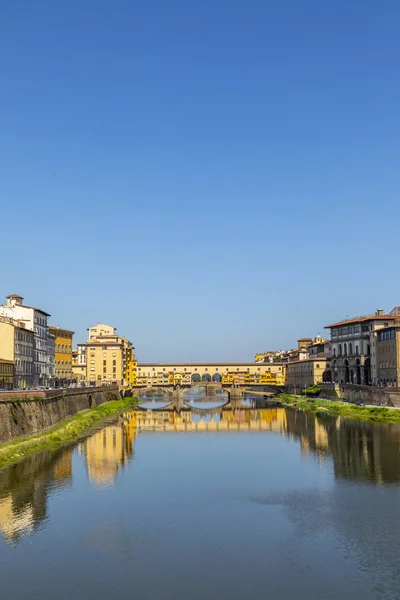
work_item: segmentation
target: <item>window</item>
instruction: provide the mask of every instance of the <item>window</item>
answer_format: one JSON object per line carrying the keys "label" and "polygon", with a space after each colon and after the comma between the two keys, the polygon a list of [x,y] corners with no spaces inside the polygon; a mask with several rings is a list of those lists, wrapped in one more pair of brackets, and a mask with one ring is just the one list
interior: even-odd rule
{"label": "window", "polygon": [[95,364],[95,360],[91,360],[90,362],[91,364]]}
{"label": "window", "polygon": [[94,369],[96,368],[92,367],[90,369],[92,372],[96,370]]}

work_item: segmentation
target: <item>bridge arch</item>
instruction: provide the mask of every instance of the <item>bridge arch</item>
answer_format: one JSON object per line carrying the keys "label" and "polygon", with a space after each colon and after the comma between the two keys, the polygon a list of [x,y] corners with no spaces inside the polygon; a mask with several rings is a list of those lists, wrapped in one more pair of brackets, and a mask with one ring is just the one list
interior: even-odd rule
{"label": "bridge arch", "polygon": [[221,382],[222,380],[222,378],[220,374],[218,373],[214,373],[212,377],[212,381],[215,382]]}
{"label": "bridge arch", "polygon": [[207,382],[211,382],[211,375],[208,373],[204,373],[201,378],[203,382],[204,381]]}
{"label": "bridge arch", "polygon": [[197,373],[193,373],[191,377],[192,382],[200,382],[201,380],[201,378],[199,374]]}

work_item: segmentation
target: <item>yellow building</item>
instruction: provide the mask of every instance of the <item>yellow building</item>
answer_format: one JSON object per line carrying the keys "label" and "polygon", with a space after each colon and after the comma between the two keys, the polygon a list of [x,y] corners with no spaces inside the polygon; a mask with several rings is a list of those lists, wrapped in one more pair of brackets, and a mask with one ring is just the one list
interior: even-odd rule
{"label": "yellow building", "polygon": [[73,379],[72,364],[72,342],[74,333],[75,332],[58,327],[49,326],[49,333],[55,336],[55,382],[56,386],[60,386],[67,385]]}
{"label": "yellow building", "polygon": [[286,374],[286,385],[289,391],[293,391],[294,393],[298,393],[310,386],[323,382],[323,378],[326,368],[327,359],[322,357],[317,358],[312,358],[304,360],[291,362],[286,365],[287,369]]}
{"label": "yellow building", "polygon": [[90,480],[102,485],[112,483],[115,479],[119,471],[129,460],[132,456],[134,439],[137,429],[135,418],[128,418],[118,423],[107,427],[102,430],[95,433],[84,442],[88,476]]}
{"label": "yellow building", "polygon": [[0,390],[9,390],[13,389],[14,385],[14,362],[0,358]]}
{"label": "yellow building", "polygon": [[99,322],[97,325],[88,329],[89,333],[88,340],[86,344],[86,381],[90,386],[107,385],[120,385],[124,386],[131,385],[136,378],[136,361],[134,356],[132,343],[128,340],[116,334],[116,328]]}
{"label": "yellow building", "polygon": [[133,353],[134,348],[130,342],[124,338],[120,338],[124,340],[124,346],[126,366],[126,377],[127,385],[130,386],[135,387],[137,383],[137,372],[138,364],[136,360],[134,352]]}
{"label": "yellow building", "polygon": [[277,363],[192,363],[156,364],[140,363],[137,368],[137,386],[186,385],[211,382],[220,383],[224,385],[261,385],[284,386],[285,382],[285,365]]}

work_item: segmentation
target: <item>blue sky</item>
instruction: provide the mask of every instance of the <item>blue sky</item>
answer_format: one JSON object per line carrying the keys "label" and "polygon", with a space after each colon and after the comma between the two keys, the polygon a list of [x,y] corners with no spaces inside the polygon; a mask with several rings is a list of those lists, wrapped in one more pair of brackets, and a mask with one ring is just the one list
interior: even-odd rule
{"label": "blue sky", "polygon": [[328,2],[288,0],[216,0],[76,1],[24,0],[4,5],[0,25],[1,88],[0,103],[0,248],[2,256],[2,297],[14,291],[52,314],[52,323],[75,329],[77,342],[86,340],[86,328],[100,320],[112,324],[135,343],[138,360],[251,360],[258,350],[292,347],[298,337],[315,336],[331,321],[400,304],[398,269],[400,118],[399,35],[400,4],[394,1],[340,0]]}

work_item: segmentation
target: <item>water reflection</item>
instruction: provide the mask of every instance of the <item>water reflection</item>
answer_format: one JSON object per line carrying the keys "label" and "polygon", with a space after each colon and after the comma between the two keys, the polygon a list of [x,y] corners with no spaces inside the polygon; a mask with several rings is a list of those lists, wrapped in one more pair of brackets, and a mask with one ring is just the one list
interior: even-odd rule
{"label": "water reflection", "polygon": [[107,426],[89,437],[79,445],[78,451],[85,456],[88,476],[90,481],[101,485],[108,484],[112,484],[115,480],[118,473],[128,462],[132,456],[133,452],[134,439],[137,430],[135,418],[135,413],[130,413],[119,419],[118,423]]}
{"label": "water reflection", "polygon": [[[80,464],[84,464],[89,482],[97,486],[114,485],[118,475],[134,456],[135,438],[142,433],[152,432],[167,433],[200,433],[253,431],[268,432],[288,438],[297,442],[302,455],[315,456],[320,462],[331,461],[335,478],[385,484],[400,483],[400,426],[395,424],[383,425],[359,422],[325,415],[317,417],[289,408],[276,407],[260,409],[241,408],[213,406],[211,410],[198,409],[195,402],[192,410],[135,410],[126,413],[114,423],[104,427],[73,447],[44,452],[29,457],[22,462],[0,472],[0,531],[7,542],[14,544],[21,540],[22,536],[38,529],[46,522],[48,498],[73,482],[73,456]],[[263,460],[270,460],[271,456],[265,456]]]}
{"label": "water reflection", "polygon": [[[55,451],[46,451],[30,456],[20,463],[0,471],[0,530],[5,540],[11,543],[17,543],[23,536],[36,530],[44,524],[47,518],[47,503],[49,495],[72,483],[72,468],[73,446]],[[134,440],[137,430],[134,414],[126,414],[115,423],[107,426],[91,435],[77,446],[77,452],[84,459],[89,480],[97,485],[113,484],[119,471],[125,466],[133,455]]]}
{"label": "water reflection", "polygon": [[28,457],[21,463],[0,471],[0,531],[6,540],[12,543],[18,542],[24,533],[32,532],[40,526],[47,518],[47,499],[49,491],[57,489],[71,483],[72,479],[72,449],[68,448],[54,452],[48,451]]}

